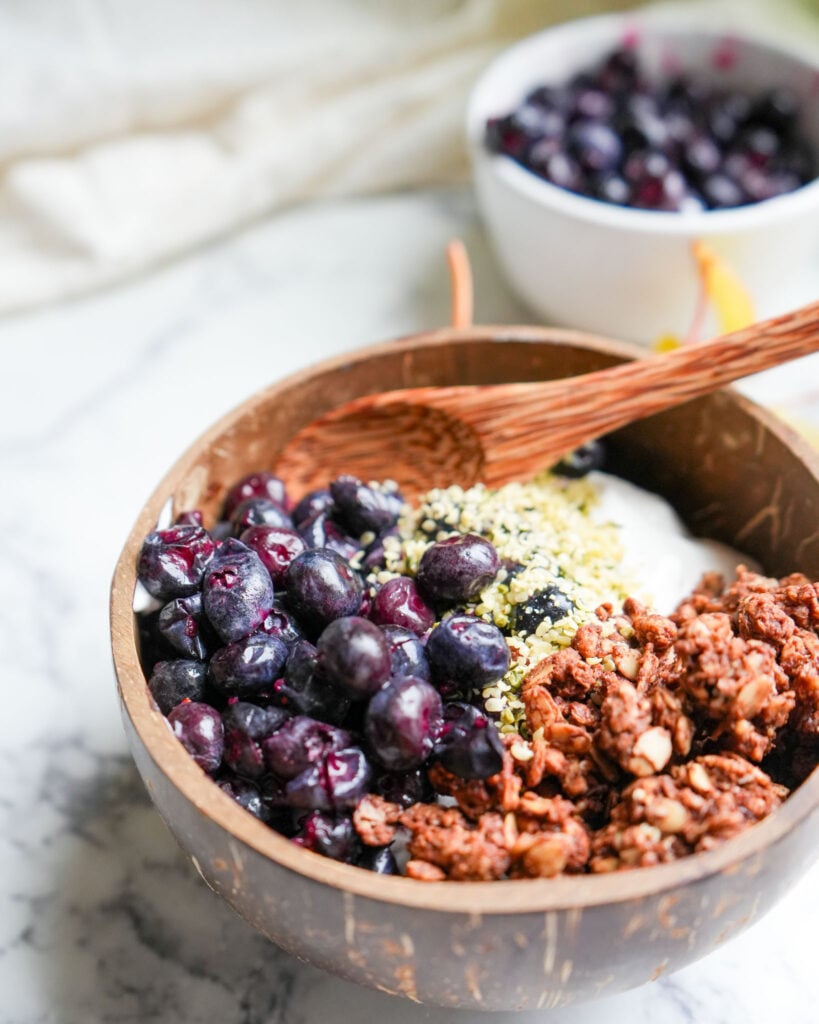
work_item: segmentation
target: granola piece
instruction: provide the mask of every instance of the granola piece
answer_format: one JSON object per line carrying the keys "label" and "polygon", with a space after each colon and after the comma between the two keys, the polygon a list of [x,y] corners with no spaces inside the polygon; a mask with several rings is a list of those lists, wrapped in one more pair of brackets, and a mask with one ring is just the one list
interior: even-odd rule
{"label": "granola piece", "polygon": [[674,753],[685,758],[690,752],[694,736],[694,725],[684,706],[681,698],[678,693],[663,686],[659,686],[652,690],[648,698],[651,705],[652,723],[666,729],[670,736]]}
{"label": "granola piece", "polygon": [[576,649],[569,647],[550,656],[534,667],[533,672],[537,673],[541,685],[547,686],[553,695],[565,701],[583,699],[599,685],[599,674],[594,667],[588,664]]}
{"label": "granola piece", "polygon": [[779,650],[796,629],[794,621],[782,605],[777,601],[775,593],[768,592],[749,595],[740,601],[737,611],[737,623],[739,635],[747,639],[761,640],[769,643]]}
{"label": "granola piece", "polygon": [[672,620],[653,611],[633,598],[628,598],[624,604],[624,611],[631,619],[637,641],[642,646],[651,645],[656,651],[664,651],[672,646],[677,636],[677,626]]}
{"label": "granola piece", "polygon": [[[521,690],[521,695],[526,711],[527,722],[532,731],[542,730],[544,738],[551,744],[566,753],[582,754],[588,751],[591,745],[591,734],[585,727],[572,724],[566,719],[560,706],[550,690],[554,671],[553,664],[562,655],[570,652],[565,651],[545,658],[534,667],[524,680]],[[578,660],[580,656],[572,652]]]}
{"label": "granola piece", "polygon": [[729,614],[718,612],[703,614],[682,624],[675,647],[683,660],[683,674],[679,684],[697,712],[714,725],[712,736],[731,749],[759,763],[772,748],[776,733],[786,722],[794,703],[793,693],[788,688],[788,678],[777,663],[774,648],[766,642],[735,636]]}
{"label": "granola piece", "polygon": [[776,589],[775,594],[776,599],[784,610],[800,629],[815,631],[819,630],[819,583],[812,583],[808,578],[801,574],[793,574],[782,579],[780,586]]}
{"label": "granola piece", "polygon": [[506,847],[503,816],[496,813],[483,814],[475,824],[470,823],[457,809],[428,804],[417,804],[402,813],[400,821],[412,834],[407,846],[413,860],[435,865],[451,880],[490,880],[504,877],[510,865],[511,859]]}
{"label": "granola piece", "polygon": [[394,840],[397,826],[402,809],[399,805],[390,802],[376,794],[368,794],[359,801],[353,812],[353,821],[356,831],[364,844],[370,846],[385,846]]}
{"label": "granola piece", "polygon": [[781,650],[779,662],[789,679],[793,688],[795,697],[795,709],[788,723],[796,732],[804,737],[819,737],[819,639],[812,633],[800,630],[786,641]]}
{"label": "granola piece", "polygon": [[439,762],[429,767],[428,779],[437,793],[454,798],[461,812],[471,819],[476,820],[483,814],[497,809],[497,792],[491,789],[487,780],[476,779],[465,780],[444,768]]}
{"label": "granola piece", "polygon": [[656,864],[712,848],[743,831],[778,807],[788,790],[776,784],[760,769],[738,755],[706,755],[672,768],[670,774],[637,780],[624,790],[621,800],[612,812],[610,823],[595,834],[592,843],[591,870],[598,872]]}
{"label": "granola piece", "polygon": [[628,773],[639,776],[650,775],[662,770],[671,758],[672,750],[671,734],[664,727],[653,725],[651,703],[648,698],[640,695],[636,687],[626,679],[618,681],[610,687],[601,707],[601,725],[595,737],[596,742],[600,749],[611,757]]}
{"label": "granola piece", "polygon": [[576,808],[571,802],[560,797],[547,798],[529,792],[522,797],[520,809],[515,816],[517,834],[510,846],[510,852],[514,862],[511,874],[515,877],[552,877],[563,872],[574,873],[584,870],[591,850],[589,831],[578,817]]}
{"label": "granola piece", "polygon": [[408,877],[421,881],[441,881],[446,879],[446,874],[442,869],[431,863],[421,860],[412,859],[407,862],[405,870]]}

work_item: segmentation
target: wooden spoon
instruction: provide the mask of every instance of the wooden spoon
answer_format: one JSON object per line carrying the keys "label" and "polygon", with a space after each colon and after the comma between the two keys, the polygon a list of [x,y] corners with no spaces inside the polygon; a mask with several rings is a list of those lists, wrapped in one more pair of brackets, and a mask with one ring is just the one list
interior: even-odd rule
{"label": "wooden spoon", "polygon": [[[470,485],[480,480],[493,487],[513,479],[524,480],[550,466],[575,447],[625,425],[706,394],[733,381],[819,349],[819,302],[709,341],[690,344],[671,353],[651,356],[568,379],[480,386],[417,387],[363,396],[335,409],[301,429],[282,450],[275,468],[295,494],[325,485],[327,480],[341,473],[353,473],[365,479],[396,479],[410,498],[435,486]],[[468,258],[462,244],[455,240],[447,249],[452,285],[453,325],[463,327],[471,324],[472,288]]]}
{"label": "wooden spoon", "polygon": [[819,302],[718,338],[579,376],[551,381],[478,386],[420,387],[364,396],[341,406],[297,432],[282,452],[275,468],[297,492],[325,485],[327,479],[346,471],[370,479],[395,478],[411,497],[435,486],[470,485],[480,480],[493,487],[512,479],[527,480],[579,445],[625,425],[706,394],[733,381],[819,349]]}

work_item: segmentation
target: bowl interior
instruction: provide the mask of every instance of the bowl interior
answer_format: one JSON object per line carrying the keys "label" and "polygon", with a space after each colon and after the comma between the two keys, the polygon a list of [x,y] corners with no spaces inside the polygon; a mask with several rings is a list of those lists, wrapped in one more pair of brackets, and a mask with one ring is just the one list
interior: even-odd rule
{"label": "bowl interior", "polygon": [[[278,451],[303,425],[341,401],[387,388],[427,384],[474,383],[562,378],[630,358],[635,350],[621,344],[567,332],[525,328],[474,328],[415,337],[350,354],[301,373],[254,396],[204,434],[165,476],[143,509],[119,560],[112,589],[112,641],[121,697],[141,771],[149,761],[186,801],[235,837],[293,871],[352,892],[411,905],[494,913],[615,901],[677,885],[685,880],[708,875],[780,838],[819,803],[819,773],[815,772],[781,811],[725,846],[683,861],[627,874],[628,878],[589,877],[523,882],[421,885],[406,879],[377,877],[298,848],[247,814],[205,777],[173,737],[151,699],[139,663],[133,602],[136,558],[143,539],[169,500],[177,511],[200,506],[212,522],[227,485],[251,469],[275,468]],[[732,542],[759,560],[770,573],[783,574],[798,568],[819,579],[819,463],[792,432],[737,395],[726,390],[622,430],[613,440],[613,469],[671,499],[695,531]]]}

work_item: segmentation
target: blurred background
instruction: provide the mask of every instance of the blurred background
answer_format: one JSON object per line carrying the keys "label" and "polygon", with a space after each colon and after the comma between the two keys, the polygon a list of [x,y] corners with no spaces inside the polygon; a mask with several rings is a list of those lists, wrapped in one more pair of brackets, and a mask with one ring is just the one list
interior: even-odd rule
{"label": "blurred background", "polygon": [[[117,555],[142,503],[166,469],[207,425],[258,388],[317,359],[367,343],[447,323],[449,315],[444,246],[453,235],[465,239],[474,265],[477,322],[533,322],[500,276],[481,226],[469,180],[463,121],[468,90],[493,56],[516,39],[557,21],[635,5],[585,0],[0,0],[0,481],[0,642],[4,711],[0,721],[0,1024],[136,1024],[147,1021],[246,1024],[362,1021],[386,1015],[401,1024],[454,1018],[350,986],[295,962],[251,931],[195,877],[148,801],[124,743],[109,652],[106,593]],[[558,1024],[717,1021],[815,1021],[815,947],[807,929],[819,915],[817,868],[763,922],[697,965],[639,991],[551,1016]],[[712,26],[741,27],[819,50],[817,0],[678,0]],[[819,377],[783,368],[743,387],[811,431],[819,426]]]}

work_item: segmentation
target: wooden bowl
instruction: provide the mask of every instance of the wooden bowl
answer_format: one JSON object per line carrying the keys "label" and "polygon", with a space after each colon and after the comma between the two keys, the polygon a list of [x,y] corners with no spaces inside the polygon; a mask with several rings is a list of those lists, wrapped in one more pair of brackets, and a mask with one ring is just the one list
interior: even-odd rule
{"label": "wooden bowl", "polygon": [[[760,917],[810,865],[819,835],[819,769],[769,818],[717,849],[669,864],[609,875],[497,882],[431,883],[378,875],[320,857],[293,844],[243,810],[206,777],[176,740],[151,699],[139,664],[133,604],[137,552],[169,497],[177,510],[198,507],[213,519],[227,485],[253,469],[272,468],[286,439],[334,404],[374,391],[426,384],[482,383],[565,377],[633,357],[635,350],[621,344],[568,332],[522,327],[476,327],[414,336],[333,359],[272,386],[246,401],[202,436],[165,476],[139,515],[116,568],[111,598],[112,644],[126,729],[136,764],[159,811],[207,884],[258,930],[289,952],[343,977],[424,1003],[489,1010],[555,1007],[628,989],[701,957]],[[613,443],[614,470],[670,499],[695,532],[726,540],[755,557],[773,575],[800,570],[819,580],[819,462],[791,431],[738,395],[726,390],[621,431]]]}

